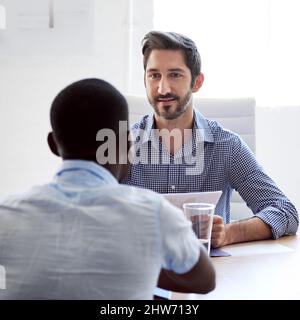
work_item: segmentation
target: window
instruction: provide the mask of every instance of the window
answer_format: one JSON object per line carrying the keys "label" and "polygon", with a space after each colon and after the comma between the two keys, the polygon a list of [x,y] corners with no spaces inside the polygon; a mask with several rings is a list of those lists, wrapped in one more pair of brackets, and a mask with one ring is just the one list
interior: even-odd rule
{"label": "window", "polygon": [[255,96],[258,105],[273,105],[300,104],[300,95],[298,75],[300,74],[300,44],[299,40],[300,34],[300,20],[298,16],[300,5],[299,0],[192,0],[154,0],[154,30],[173,31],[185,34],[196,42],[202,58],[202,70],[205,76],[205,81],[203,87],[198,94],[204,97],[224,97]]}

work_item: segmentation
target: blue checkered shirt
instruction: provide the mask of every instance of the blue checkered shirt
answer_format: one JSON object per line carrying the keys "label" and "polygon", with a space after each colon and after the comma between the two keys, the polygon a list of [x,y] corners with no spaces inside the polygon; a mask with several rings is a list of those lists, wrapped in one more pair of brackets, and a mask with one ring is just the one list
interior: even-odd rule
{"label": "blue checkered shirt", "polygon": [[[216,207],[216,213],[223,217],[227,224],[230,220],[230,200],[233,189],[237,190],[255,216],[261,219],[270,226],[275,239],[287,234],[295,234],[298,228],[299,220],[295,207],[264,171],[255,158],[253,153],[242,139],[236,134],[221,127],[217,122],[206,119],[198,111],[194,109],[194,127],[192,137],[189,142],[185,143],[179,151],[173,156],[165,149],[158,136],[153,133],[154,125],[153,115],[146,115],[132,127],[135,149],[133,158],[129,173],[122,183],[153,190],[159,193],[183,193],[213,191],[222,190],[222,195]],[[187,160],[189,156],[203,157],[203,167],[201,171],[198,166],[194,173],[195,164]],[[201,152],[196,153],[198,146]],[[196,131],[201,133],[200,139]],[[153,158],[160,160],[155,162]]]}

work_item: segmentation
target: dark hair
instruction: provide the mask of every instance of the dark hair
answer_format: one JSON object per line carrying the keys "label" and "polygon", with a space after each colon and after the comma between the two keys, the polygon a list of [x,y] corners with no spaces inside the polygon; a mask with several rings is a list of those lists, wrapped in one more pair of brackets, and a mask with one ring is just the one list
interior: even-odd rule
{"label": "dark hair", "polygon": [[142,51],[144,57],[143,62],[144,66],[144,70],[146,70],[147,61],[152,50],[156,49],[161,50],[182,50],[187,67],[190,69],[192,78],[192,85],[194,84],[196,77],[200,74],[201,70],[201,58],[196,46],[194,42],[190,39],[183,35],[173,32],[169,32],[151,31],[144,36],[142,43],[143,46]]}
{"label": "dark hair", "polygon": [[84,79],[68,86],[59,93],[54,100],[51,106],[50,119],[54,137],[61,148],[70,155],[94,152],[97,147],[96,135],[99,130],[106,128],[111,129],[118,134],[120,120],[128,121],[128,108],[127,103],[123,95],[114,87],[106,81],[98,79]]}

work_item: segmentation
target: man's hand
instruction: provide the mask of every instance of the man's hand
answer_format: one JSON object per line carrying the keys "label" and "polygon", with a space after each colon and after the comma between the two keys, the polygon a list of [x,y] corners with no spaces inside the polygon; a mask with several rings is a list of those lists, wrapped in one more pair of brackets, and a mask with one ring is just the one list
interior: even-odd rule
{"label": "man's hand", "polygon": [[270,227],[263,221],[257,217],[253,217],[243,220],[233,222],[225,225],[221,216],[215,215],[213,221],[211,241],[211,246],[215,248],[221,247],[229,244],[257,240],[263,240],[272,238],[272,232]]}
{"label": "man's hand", "polygon": [[217,215],[214,215],[213,220],[212,232],[211,239],[211,246],[215,248],[221,247],[225,245],[226,245],[226,232],[225,225],[223,221],[223,218]]}

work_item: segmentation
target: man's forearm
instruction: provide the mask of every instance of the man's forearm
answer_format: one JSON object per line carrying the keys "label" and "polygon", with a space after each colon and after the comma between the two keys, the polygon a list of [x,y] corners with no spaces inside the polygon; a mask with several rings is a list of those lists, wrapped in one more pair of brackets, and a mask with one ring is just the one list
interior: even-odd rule
{"label": "man's forearm", "polygon": [[256,217],[250,219],[233,222],[225,225],[225,245],[229,244],[250,241],[259,240],[272,239],[272,232],[270,227],[264,222],[260,219]]}
{"label": "man's forearm", "polygon": [[207,293],[215,288],[215,270],[213,266],[212,262],[207,253],[207,251],[203,245],[200,249],[200,254],[199,259],[190,271],[182,274],[178,274],[168,270],[162,269],[158,280],[158,287],[168,290],[180,292],[191,293]]}

